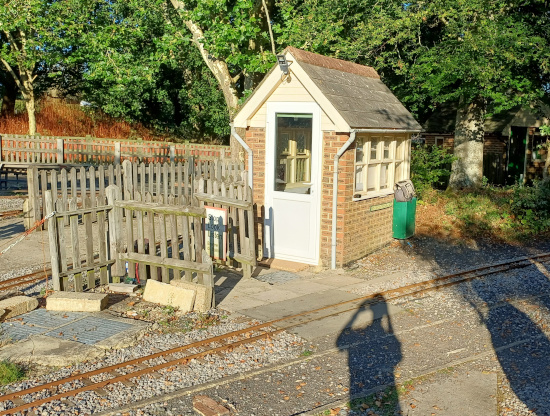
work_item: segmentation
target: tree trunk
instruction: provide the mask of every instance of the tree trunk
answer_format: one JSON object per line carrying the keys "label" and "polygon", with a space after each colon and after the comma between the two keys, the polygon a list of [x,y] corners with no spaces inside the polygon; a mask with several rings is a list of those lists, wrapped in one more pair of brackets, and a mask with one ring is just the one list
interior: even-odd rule
{"label": "tree trunk", "polygon": [[458,189],[478,187],[482,184],[483,168],[484,128],[484,122],[486,111],[486,104],[484,99],[480,97],[476,97],[469,103],[465,104],[461,98],[457,112],[454,141],[454,156],[458,158],[453,162],[449,185],[449,189]]}
{"label": "tree trunk", "polygon": [[2,105],[0,111],[0,117],[11,116],[15,114],[15,104],[18,90],[16,85],[14,81],[8,76],[3,77],[2,82],[4,89],[2,101]]}
{"label": "tree trunk", "polygon": [[26,98],[25,102],[27,113],[28,119],[29,129],[28,133],[31,135],[35,135],[36,133],[36,129],[35,106],[35,99],[33,91],[31,91],[30,94],[27,94],[28,97]]}
{"label": "tree trunk", "polygon": [[546,156],[544,168],[543,173],[543,179],[545,179],[549,177],[550,161],[550,140],[547,139],[546,144]]}
{"label": "tree trunk", "polygon": [[185,18],[185,6],[184,2],[177,0],[171,0],[172,5],[176,9],[183,20],[186,26],[192,35],[192,42],[198,49],[204,61],[213,74],[217,81],[224,96],[231,119],[234,115],[238,105],[238,96],[233,79],[230,73],[226,62],[211,55],[206,49],[202,40],[204,36],[203,32],[199,25],[192,21]]}

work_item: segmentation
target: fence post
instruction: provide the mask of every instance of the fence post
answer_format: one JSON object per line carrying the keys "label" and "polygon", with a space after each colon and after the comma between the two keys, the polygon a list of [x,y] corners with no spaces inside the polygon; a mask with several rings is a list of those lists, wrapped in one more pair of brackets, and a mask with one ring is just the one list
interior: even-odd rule
{"label": "fence post", "polygon": [[[59,252],[57,234],[56,216],[54,215],[48,219],[48,233],[50,252],[53,289],[57,291],[63,290],[62,284],[59,275]],[[54,208],[51,191],[45,191],[45,200],[46,216],[54,212]]]}
{"label": "fence post", "polygon": [[123,200],[129,200],[133,199],[133,191],[134,193],[133,181],[132,162],[129,160],[125,160],[122,162],[123,176],[122,182],[123,192]]}
{"label": "fence post", "polygon": [[59,138],[55,141],[57,142],[56,147],[57,147],[56,151],[57,161],[58,164],[63,164],[64,162],[64,140],[60,138]]}
{"label": "fence post", "polygon": [[0,161],[4,161],[3,155],[2,154],[2,145],[3,137],[4,136],[0,135]]}
{"label": "fence post", "polygon": [[174,163],[175,161],[175,145],[170,145],[170,163]]}
{"label": "fence post", "polygon": [[114,206],[116,201],[121,200],[121,191],[119,187],[114,185],[110,185],[106,189],[108,204],[113,206],[108,215],[109,233],[109,251],[110,253],[109,260],[115,260],[114,269],[111,274],[113,282],[119,282],[121,276],[124,276],[125,268],[122,262],[119,258],[119,254],[122,250],[122,237],[122,208],[118,208]]}
{"label": "fence post", "polygon": [[31,213],[30,218],[34,219],[29,222],[29,226],[33,226],[33,220],[35,221],[41,220],[39,210],[39,183],[38,170],[35,166],[34,168],[27,168],[27,177],[29,200],[29,206]]}
{"label": "fence post", "polygon": [[116,143],[115,141],[115,164],[120,164],[121,160],[121,143],[117,141]]}

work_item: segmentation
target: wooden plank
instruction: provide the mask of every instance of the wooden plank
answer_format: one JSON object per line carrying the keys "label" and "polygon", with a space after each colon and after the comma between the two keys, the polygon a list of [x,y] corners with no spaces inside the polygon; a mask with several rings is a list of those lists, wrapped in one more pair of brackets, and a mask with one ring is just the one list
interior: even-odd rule
{"label": "wooden plank", "polygon": [[[109,260],[115,260],[115,267],[111,269],[112,271],[112,281],[117,283],[124,274],[124,266],[118,259],[118,255],[122,250],[122,215],[121,208],[115,207],[109,211],[108,221],[109,227]],[[110,205],[114,204],[115,201],[120,200],[122,192],[117,186],[111,185],[106,190],[107,196],[107,200]]]}
{"label": "wooden plank", "polygon": [[184,260],[177,260],[170,258],[162,258],[157,256],[153,256],[145,254],[133,253],[120,253],[119,258],[123,261],[140,262],[151,266],[166,267],[179,270],[183,270],[200,273],[200,274],[204,273],[209,274],[212,267],[207,263],[201,263],[191,262]]}
{"label": "wooden plank", "polygon": [[[61,282],[59,274],[60,269],[59,260],[59,249],[57,235],[57,225],[55,216],[48,219],[48,234],[50,253],[51,272],[53,289],[57,291],[61,290]],[[54,206],[52,198],[52,191],[45,191],[45,200],[46,214],[48,215],[54,212]]]}
{"label": "wooden plank", "polygon": [[[160,253],[162,258],[168,258],[167,240],[166,225],[166,216],[160,212],[158,216],[159,222]],[[169,277],[168,270],[165,266],[161,269],[162,275],[162,282],[169,283]],[[158,204],[164,204],[165,199],[161,194],[158,199]]]}
{"label": "wooden plank", "polygon": [[[73,268],[80,267],[81,262],[80,255],[79,237],[78,228],[78,214],[70,215],[71,244],[72,250],[72,258]],[[74,289],[77,293],[83,291],[83,282],[81,273],[75,273],[74,278]],[[69,209],[72,211],[76,211],[77,205],[76,198],[71,198],[69,201]]]}
{"label": "wooden plank", "polygon": [[[137,245],[137,252],[141,254],[145,254],[145,238],[143,222],[143,211],[135,211],[136,216],[135,223],[136,221]],[[138,270],[138,275],[140,283],[142,284],[146,282],[147,278],[146,268],[145,265],[140,263]],[[136,199],[141,200],[142,194],[136,191],[135,195]]]}
{"label": "wooden plank", "polygon": [[[60,268],[60,273],[67,271],[68,265],[66,250],[65,233],[65,229],[66,221],[63,217],[59,217],[58,214],[63,211],[67,209],[67,205],[64,205],[62,200],[58,200],[56,205],[57,237],[59,250]],[[65,279],[60,279],[61,289],[59,290],[66,290],[68,281]]]}
{"label": "wooden plank", "polygon": [[172,164],[171,162],[169,167],[170,171],[170,194],[175,196],[176,194],[176,169],[175,165],[172,160]]}
{"label": "wooden plank", "polygon": [[[256,266],[256,257],[257,259],[256,249],[257,245],[256,244],[255,228],[253,207],[246,210],[248,231],[248,255],[254,260],[252,266]],[[247,188],[246,200],[252,203],[253,199],[253,195],[252,190],[249,185]]]}
{"label": "wooden plank", "polygon": [[72,167],[70,171],[70,198],[76,198],[77,196],[77,172],[76,168]]}
{"label": "wooden plank", "polygon": [[200,201],[206,202],[210,204],[218,204],[224,206],[242,209],[252,209],[252,201],[249,201],[233,198],[230,193],[230,197],[218,196],[211,194],[203,193],[195,193],[195,197]]}
{"label": "wooden plank", "polygon": [[120,164],[116,164],[114,169],[115,171],[115,176],[116,180],[115,184],[121,189],[121,193],[123,188],[122,179],[122,171],[121,166]]}
{"label": "wooden plank", "polygon": [[163,187],[162,193],[164,197],[164,200],[167,200],[168,196],[169,186],[169,173],[168,164],[164,163],[162,167]]}
{"label": "wooden plank", "polygon": [[[81,217],[85,227],[86,251],[86,267],[93,267],[94,263],[94,253],[92,219],[92,213],[86,213]],[[95,288],[95,274],[93,270],[87,272],[86,279],[87,289]],[[83,202],[85,208],[91,208],[91,199],[88,197],[86,197]]]}
{"label": "wooden plank", "polygon": [[153,195],[157,195],[161,194],[162,190],[161,168],[161,164],[156,162],[155,167],[155,184],[154,191]]}
{"label": "wooden plank", "polygon": [[[233,259],[238,252],[237,248],[238,242],[238,225],[237,208],[232,206],[230,211],[231,233],[231,237],[230,237],[233,249],[231,254],[233,254]],[[234,200],[236,196],[235,193],[235,188],[232,182],[229,182],[229,198]],[[232,262],[235,267],[234,260],[233,262]]]}
{"label": "wooden plank", "polygon": [[183,173],[183,166],[181,162],[178,162],[176,170],[177,172],[177,182],[176,195],[179,197],[186,194],[184,194]]}
{"label": "wooden plank", "polygon": [[90,195],[91,207],[96,207],[97,205],[96,184],[96,172],[94,167],[90,166],[88,170],[89,180],[90,191]]}
{"label": "wooden plank", "polygon": [[91,271],[95,271],[97,269],[105,268],[105,267],[113,265],[116,263],[116,260],[107,260],[106,262],[102,263],[95,263],[91,268],[85,265],[81,267],[72,269],[65,272],[60,273],[60,277],[64,278],[72,274],[78,274],[87,273]]}
{"label": "wooden plank", "polygon": [[[63,211],[66,211],[68,206],[68,173],[66,169],[62,169],[61,172],[61,189],[62,195],[61,195],[63,206]],[[65,225],[68,225],[68,217],[67,217],[64,222]]]}
{"label": "wooden plank", "polygon": [[[156,257],[156,243],[155,224],[154,217],[155,217],[153,208],[152,207],[145,211],[147,215],[147,230],[148,248],[149,246],[148,255],[151,256]],[[158,280],[158,271],[157,267],[150,266],[150,270],[151,274],[150,278],[154,280]],[[151,200],[152,196],[149,192],[146,196],[146,201]]]}
{"label": "wooden plank", "polygon": [[114,174],[114,165],[110,164],[111,165],[108,165],[107,173],[108,181],[108,186],[113,185],[115,185]]}
{"label": "wooden plank", "polygon": [[81,214],[88,213],[96,213],[112,209],[114,207],[111,205],[103,205],[105,206],[101,206],[92,208],[79,208],[75,210],[71,210],[59,211],[58,212],[57,216],[62,216],[66,217],[68,216]]}
{"label": "wooden plank", "polygon": [[139,187],[141,195],[144,195],[146,191],[145,189],[146,181],[146,173],[145,164],[142,162],[139,167],[140,171],[140,187]]}
{"label": "wooden plank", "polygon": [[131,201],[121,201],[119,200],[115,202],[115,206],[121,208],[129,208],[127,209],[146,211],[153,210],[157,213],[160,213],[168,215],[172,214],[206,218],[206,212],[204,208],[184,206],[159,205],[159,203]]}
{"label": "wooden plank", "polygon": [[[183,256],[184,260],[191,261],[192,259],[190,241],[190,232],[191,228],[189,223],[190,221],[188,216],[181,217],[182,227],[182,246]],[[186,271],[185,276],[185,280],[191,282],[193,277],[191,271]]]}
{"label": "wooden plank", "polygon": [[40,202],[41,200],[40,209],[40,219],[41,219],[45,216],[44,195],[45,193],[48,189],[48,175],[49,171],[47,170],[41,170],[40,172],[39,170],[40,176],[40,181],[41,193]]}
{"label": "wooden plank", "polygon": [[80,193],[81,201],[84,201],[87,196],[87,185],[86,170],[84,166],[82,166],[79,173],[80,179]]}
{"label": "wooden plank", "polygon": [[[151,193],[152,195],[154,192],[154,166],[152,162],[148,166],[148,173],[147,184],[148,182],[147,192]],[[142,196],[145,196],[145,192],[143,192]]]}
{"label": "wooden plank", "polygon": [[[195,251],[195,262],[202,262],[203,241],[202,234],[202,220],[197,216],[193,216],[193,231]],[[198,279],[200,283],[204,284],[203,279],[203,275],[198,273]],[[198,204],[198,200],[195,200],[194,204]]]}
{"label": "wooden plank", "polygon": [[[133,212],[127,209],[125,218],[126,222],[126,242],[127,252],[131,253],[134,252],[134,246],[133,223]],[[131,265],[128,265],[128,272],[127,270],[128,275],[131,279],[135,279],[135,267],[131,267]],[[123,163],[123,165],[130,162],[126,159]],[[131,195],[127,193],[128,198]]]}
{"label": "wooden plank", "polygon": [[57,170],[53,169],[51,171],[51,186],[52,198],[53,208],[54,206],[55,208],[58,197],[58,174]]}
{"label": "wooden plank", "polygon": [[[103,264],[107,261],[107,237],[105,224],[106,218],[106,211],[97,211],[98,233],[99,258],[99,262]],[[109,283],[109,279],[108,270],[106,267],[100,267],[100,284],[105,285]]]}
{"label": "wooden plank", "polygon": [[[243,254],[248,255],[248,249],[246,246],[246,237],[245,218],[245,214],[244,209],[238,209],[239,227],[239,237],[240,249],[239,254]],[[243,263],[243,275],[246,279],[251,277],[251,270],[249,265]],[[239,186],[237,189],[237,196],[239,200],[243,200],[243,189]]]}

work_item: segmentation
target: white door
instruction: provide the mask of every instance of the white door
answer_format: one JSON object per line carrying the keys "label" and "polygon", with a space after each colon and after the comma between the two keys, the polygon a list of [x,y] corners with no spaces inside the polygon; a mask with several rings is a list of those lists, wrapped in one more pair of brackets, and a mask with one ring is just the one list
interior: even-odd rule
{"label": "white door", "polygon": [[320,109],[316,103],[267,103],[267,129],[265,175],[266,179],[265,204],[265,257],[281,259],[317,265],[319,261],[320,209],[320,160],[321,146]]}

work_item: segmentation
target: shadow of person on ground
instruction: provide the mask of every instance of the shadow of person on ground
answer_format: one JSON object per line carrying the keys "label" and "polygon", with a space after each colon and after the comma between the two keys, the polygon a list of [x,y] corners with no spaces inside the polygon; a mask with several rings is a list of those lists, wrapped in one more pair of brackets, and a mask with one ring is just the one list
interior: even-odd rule
{"label": "shadow of person on ground", "polygon": [[[349,392],[350,400],[365,396],[369,390],[378,388],[382,386],[395,386],[395,370],[402,358],[401,344],[394,334],[391,319],[386,301],[382,294],[377,294],[374,299],[365,300],[347,323],[345,328],[338,337],[337,342],[339,349],[347,352],[349,375]],[[401,414],[398,403],[394,414]]]}
{"label": "shadow of person on ground", "polygon": [[[543,331],[539,325],[544,325],[541,318],[541,314],[550,312],[550,295],[544,295],[537,298],[533,296],[532,286],[541,287],[546,283],[546,294],[548,287],[548,278],[542,273],[521,271],[523,284],[530,286],[519,290],[519,295],[511,296],[495,288],[495,284],[491,285],[484,281],[473,281],[470,286],[478,300],[469,299],[477,312],[481,321],[489,331],[493,348],[499,363],[513,391],[519,400],[530,410],[538,415],[549,415],[548,399],[550,395],[550,339]],[[517,287],[521,287],[522,282],[518,282]],[[516,299],[525,299],[520,302]]]}

